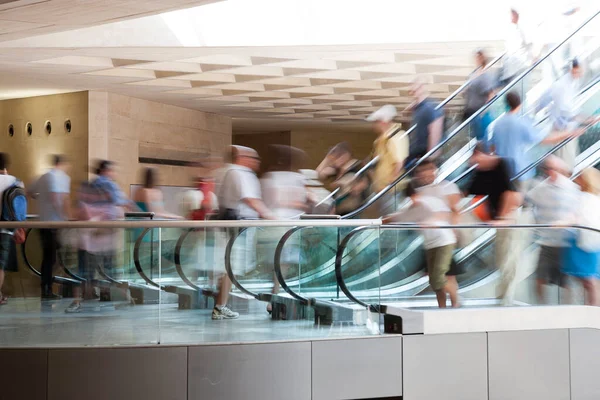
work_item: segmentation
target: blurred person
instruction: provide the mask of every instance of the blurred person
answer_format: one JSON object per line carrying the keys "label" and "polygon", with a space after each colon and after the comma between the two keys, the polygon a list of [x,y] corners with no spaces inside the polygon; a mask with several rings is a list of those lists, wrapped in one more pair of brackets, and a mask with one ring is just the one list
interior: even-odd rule
{"label": "blurred person", "polygon": [[133,200],[142,212],[152,212],[156,218],[173,219],[182,219],[182,217],[165,211],[163,193],[156,185],[158,178],[156,169],[148,167],[144,169],[142,173],[143,181],[143,186],[135,192]]}
{"label": "blurred person", "polygon": [[[421,231],[424,239],[424,246],[426,253],[427,271],[431,288],[435,293],[439,308],[445,308],[448,295],[450,298],[452,307],[459,307],[458,296],[458,290],[455,279],[449,279],[446,275],[450,269],[454,249],[456,245],[456,237],[452,229],[427,228]],[[410,181],[405,190],[405,196],[411,200],[410,206],[405,210],[384,217],[384,223],[404,222],[402,223],[412,222],[436,225],[444,225],[450,223],[452,213],[445,201],[438,198],[420,194],[415,187],[415,183]]]}
{"label": "blurred person", "polygon": [[[470,76],[468,85],[465,92],[466,103],[463,115],[463,121],[469,118],[490,101],[494,97],[496,84],[492,71],[485,70],[489,63],[489,59],[483,50],[480,49],[475,52],[476,69]],[[472,120],[471,124],[473,136],[484,143],[487,143],[487,128],[493,120],[491,115],[491,111],[488,109]]]}
{"label": "blurred person", "polygon": [[[548,145],[553,145],[559,143],[569,137],[568,135],[560,135],[556,134],[545,137],[545,133],[533,126],[532,121],[525,116],[520,116],[521,106],[521,99],[519,95],[516,91],[511,91],[506,94],[505,99],[510,110],[497,120],[492,131],[491,146],[492,153],[500,157],[506,161],[509,169],[509,177],[512,179],[527,168],[532,162],[531,158],[528,151],[533,145],[540,143]],[[517,186],[520,191],[525,192],[530,188],[531,182],[535,176],[535,170],[532,169],[518,179]]]}
{"label": "blurred person", "polygon": [[552,102],[550,106],[550,117],[553,123],[552,130],[549,136],[558,138],[557,141],[563,140],[569,137],[575,138],[555,153],[558,157],[564,160],[568,168],[571,169],[575,166],[575,160],[578,153],[579,145],[577,137],[585,133],[580,124],[591,123],[600,119],[587,118],[582,115],[577,100],[578,94],[581,87],[581,77],[584,71],[576,59],[571,62],[570,71],[557,81],[553,85],[543,97],[542,104]]}
{"label": "blurred person", "polygon": [[351,148],[347,142],[342,142],[335,146],[330,152],[333,156],[331,163],[333,174],[330,178],[333,180],[329,186],[333,189],[339,189],[335,196],[335,212],[340,215],[344,215],[353,211],[366,202],[369,194],[369,180],[367,172],[357,177],[358,171],[363,167],[363,163],[352,156]]}
{"label": "blurred person", "polygon": [[[377,134],[377,138],[374,142],[373,151],[373,157],[380,157],[372,175],[372,188],[373,192],[378,193],[388,186],[394,183],[401,175],[405,167],[405,162],[409,153],[409,140],[404,131],[400,131],[400,125],[392,123],[397,114],[396,108],[392,105],[385,105],[368,116],[366,120],[373,123],[374,132]],[[380,215],[384,215],[396,209],[396,196],[395,189],[393,187],[379,199],[379,209]]]}
{"label": "blurred person", "polygon": [[[273,164],[268,168],[268,172],[264,174],[261,180],[261,190],[266,207],[270,209],[276,219],[299,219],[299,216],[308,210],[309,199],[304,177],[299,171],[299,167],[306,158],[306,154],[301,150],[290,146],[280,145],[269,145],[269,151],[272,155]],[[281,265],[283,274],[291,266],[300,264],[300,238],[297,234],[287,242],[281,255]],[[274,268],[273,263],[275,252],[275,247],[280,239],[290,228],[284,228],[268,229],[265,233],[269,242],[265,245],[270,249],[266,253],[266,263]],[[279,282],[274,275],[272,294],[279,293]],[[270,303],[267,307],[267,312],[273,311]]]}
{"label": "blurred person", "polygon": [[[559,158],[551,155],[545,161],[543,168],[548,178],[526,194],[526,199],[533,207],[535,221],[540,224],[555,224],[573,220],[579,206],[579,187],[569,179],[570,170],[565,162]],[[570,240],[570,235],[568,231],[561,229],[540,229],[537,233],[537,242],[541,246],[536,273],[536,292],[540,303],[545,303],[544,288],[546,284],[555,284],[567,289],[567,281],[561,271],[566,249]]]}
{"label": "blurred person", "polygon": [[107,160],[100,160],[95,172],[97,176],[93,183],[108,195],[110,203],[124,208],[131,211],[139,211],[139,207],[125,195],[119,186],[116,182],[117,173],[114,162]]}
{"label": "blurred person", "polygon": [[[2,289],[5,277],[5,271],[11,271],[16,272],[17,265],[15,240],[13,240],[14,230],[0,229],[0,305],[6,304],[9,298],[2,293]],[[16,186],[23,188],[22,182],[18,181],[16,177],[8,174],[9,160],[7,153],[0,153],[0,198],[3,200],[0,204],[0,210],[1,212],[4,205],[4,195],[6,190]]]}
{"label": "blurred person", "polygon": [[[598,295],[598,284],[600,261],[600,234],[586,230],[579,230],[576,236],[572,237],[565,253],[562,272],[566,275],[577,279],[582,283],[585,294],[585,305],[599,306]],[[573,223],[592,227],[596,229],[600,228],[600,172],[594,168],[588,168],[582,172],[575,182],[580,186],[581,192],[576,214]]]}
{"label": "blurred person", "polygon": [[191,220],[206,220],[208,216],[214,214],[218,209],[218,202],[216,196],[216,182],[215,175],[223,169],[222,159],[218,157],[211,157],[196,163],[191,163],[190,166],[193,170],[192,183],[194,188],[185,192],[181,200],[180,208],[183,216]]}
{"label": "blurred person", "polygon": [[305,184],[310,207],[309,214],[331,214],[335,207],[334,201],[330,198],[327,197],[332,193],[325,189],[323,183],[318,178],[318,174],[316,170],[305,169],[301,169],[300,172],[303,176],[305,180]]}
{"label": "blurred person", "polygon": [[[459,203],[463,198],[459,188],[455,183],[445,180],[435,183],[438,171],[437,167],[432,160],[425,160],[415,168],[415,181],[417,185],[416,189],[419,195],[434,197],[442,200],[451,211],[451,222],[459,225],[461,216]],[[454,263],[446,274],[447,278],[450,282],[451,286],[458,288],[456,276],[464,272],[457,268],[452,268],[452,266],[458,267]],[[460,237],[465,237],[466,230],[461,229],[454,231],[458,241]]]}
{"label": "blurred person", "polygon": [[[74,301],[65,309],[65,313],[78,313],[82,311],[82,301],[98,299],[93,284],[97,271],[104,275],[111,275],[117,259],[117,251],[119,244],[119,229],[103,228],[104,229],[87,228],[85,229],[75,229],[75,239],[71,245],[78,248],[77,253],[79,276],[85,279],[81,286],[74,286]],[[77,219],[85,221],[109,221],[124,218],[123,208],[118,203],[118,197],[111,193],[103,183],[97,178],[91,181],[82,182],[77,192],[77,206],[74,213]],[[102,168],[97,168],[95,172],[100,173]],[[68,235],[63,235],[64,239]],[[64,247],[68,243],[63,243]]]}
{"label": "blurred person", "polygon": [[[267,219],[274,219],[273,215],[263,202],[260,184],[256,174],[260,167],[260,158],[255,150],[247,147],[239,146],[233,146],[232,155],[233,164],[227,170],[218,189],[219,219],[224,220],[238,220],[262,218]],[[212,319],[217,320],[239,318],[239,313],[233,311],[226,305],[231,287],[231,281],[226,274],[221,278],[220,289],[212,315]],[[245,234],[245,245],[240,256],[247,264],[253,264],[254,254],[254,229],[248,229]],[[246,269],[253,265],[244,265]]]}
{"label": "blurred person", "polygon": [[533,58],[532,42],[526,33],[521,20],[521,16],[519,12],[515,7],[511,7],[510,12],[511,23],[506,32],[505,45],[505,54],[503,58],[503,64],[500,72],[499,87],[504,87],[525,70]]}
{"label": "blurred person", "polygon": [[[519,209],[523,201],[522,196],[510,178],[510,168],[506,159],[484,153],[480,149],[476,149],[470,162],[478,167],[467,191],[468,194],[479,196],[487,196],[487,200],[474,211],[484,222],[490,222],[494,224],[503,224],[509,222],[525,222],[527,217],[520,213]],[[508,306],[513,304],[516,287],[516,277],[522,251],[527,238],[527,231],[515,229],[497,229],[495,243],[495,262],[501,274],[501,279],[498,286],[498,295],[502,300],[502,304]],[[478,196],[474,200],[479,201]]]}
{"label": "blurred person", "polygon": [[[63,155],[54,155],[52,159],[52,168],[29,187],[28,194],[38,202],[39,216],[40,221],[67,221],[71,219],[70,184],[71,180],[68,174],[70,167],[69,161]],[[40,229],[40,237],[42,242],[43,252],[41,268],[41,297],[46,300],[59,299],[62,296],[52,293],[53,269],[57,260],[57,251],[59,246],[58,233],[56,229]]]}
{"label": "blurred person", "polygon": [[423,81],[417,79],[413,83],[410,89],[410,94],[414,99],[415,103],[412,113],[412,125],[416,126],[415,130],[410,139],[409,154],[406,163],[408,165],[424,156],[436,146],[439,144],[442,138],[444,126],[444,114],[442,110],[437,108],[438,105],[429,98],[429,94]]}

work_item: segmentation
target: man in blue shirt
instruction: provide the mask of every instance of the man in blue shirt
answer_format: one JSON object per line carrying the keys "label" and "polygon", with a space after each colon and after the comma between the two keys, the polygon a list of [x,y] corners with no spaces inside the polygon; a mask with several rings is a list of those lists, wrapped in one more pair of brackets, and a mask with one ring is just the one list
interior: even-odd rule
{"label": "man in blue shirt", "polygon": [[[493,129],[493,136],[491,140],[492,152],[498,156],[506,160],[510,170],[510,175],[511,179],[527,168],[531,163],[528,151],[531,147],[539,143],[550,145],[559,143],[569,137],[569,135],[551,135],[546,137],[544,133],[534,127],[529,119],[519,115],[521,107],[521,100],[519,95],[516,91],[512,91],[506,94],[506,101],[510,110],[505,115],[498,119]],[[522,191],[527,189],[527,182],[535,176],[535,170],[532,169],[519,178],[518,183],[519,189]]]}
{"label": "man in blue shirt", "polygon": [[421,158],[441,141],[443,130],[444,113],[441,109],[437,109],[437,105],[428,98],[428,94],[422,81],[415,81],[410,89],[410,93],[415,99],[415,105],[413,109],[412,121],[412,125],[416,127],[410,138],[409,155],[406,162],[407,167],[411,163]]}

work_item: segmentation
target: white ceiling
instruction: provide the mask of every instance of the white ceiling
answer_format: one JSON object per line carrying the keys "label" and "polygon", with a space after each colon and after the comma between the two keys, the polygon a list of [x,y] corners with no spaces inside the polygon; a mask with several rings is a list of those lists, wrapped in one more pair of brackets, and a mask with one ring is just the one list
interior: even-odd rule
{"label": "white ceiling", "polygon": [[1,0],[0,5],[0,41],[4,41],[81,28],[150,15],[168,11],[197,6],[221,0],[62,0]]}

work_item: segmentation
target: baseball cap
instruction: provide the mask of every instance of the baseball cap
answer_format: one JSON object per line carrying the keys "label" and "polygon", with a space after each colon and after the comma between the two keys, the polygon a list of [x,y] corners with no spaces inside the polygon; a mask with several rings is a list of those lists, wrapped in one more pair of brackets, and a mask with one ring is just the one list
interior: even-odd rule
{"label": "baseball cap", "polygon": [[383,106],[379,109],[371,114],[366,118],[366,121],[371,122],[379,121],[384,122],[392,122],[397,115],[397,109],[392,105],[387,104]]}

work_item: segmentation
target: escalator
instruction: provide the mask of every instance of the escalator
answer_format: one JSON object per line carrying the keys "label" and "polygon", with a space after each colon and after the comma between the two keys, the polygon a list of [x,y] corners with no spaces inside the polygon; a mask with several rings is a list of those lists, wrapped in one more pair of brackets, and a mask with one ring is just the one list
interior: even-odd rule
{"label": "escalator", "polygon": [[[408,232],[392,232],[381,237],[377,232],[369,231],[359,236],[351,251],[342,255],[345,275],[352,278],[348,284],[350,294],[355,292],[374,297],[373,292],[392,294],[418,294],[424,290],[419,282],[427,279],[419,275],[422,263],[422,252],[417,234]],[[439,151],[441,155],[440,179],[467,181],[469,169],[468,160],[476,143],[471,131],[473,120],[488,109],[492,109],[500,116],[504,109],[504,95],[511,90],[519,90],[523,99],[522,113],[533,115],[538,100],[548,86],[540,77],[542,69],[549,60],[548,56],[574,37],[583,38],[589,45],[579,59],[585,64],[597,57],[599,47],[594,32],[598,27],[598,12],[548,54],[519,76],[498,94],[493,100],[447,135],[446,139],[418,162]],[[279,254],[285,251],[285,243],[290,240],[302,243],[304,259],[286,273],[279,262],[275,261],[276,274],[280,284],[290,297],[297,299],[305,304],[313,298],[348,302],[348,296],[340,290],[339,280],[335,274],[335,260],[339,241],[348,233],[348,229],[310,228],[296,228],[284,234],[277,248]],[[466,269],[482,271],[461,278],[461,285],[470,285],[479,281],[493,270],[486,261],[485,251],[491,252],[490,247],[478,248],[477,255],[466,252],[464,262],[480,266]],[[255,293],[266,292],[270,287],[271,277],[267,274],[257,279],[236,278],[238,284],[244,288],[252,287]],[[397,183],[409,176],[413,168],[354,212],[341,218],[349,219],[359,216],[384,194],[394,189]],[[540,147],[533,150],[532,154],[543,153],[545,149]],[[596,143],[596,140],[581,140],[580,143]],[[381,240],[388,241],[385,246],[380,245]],[[587,80],[592,80],[588,73]]]}

